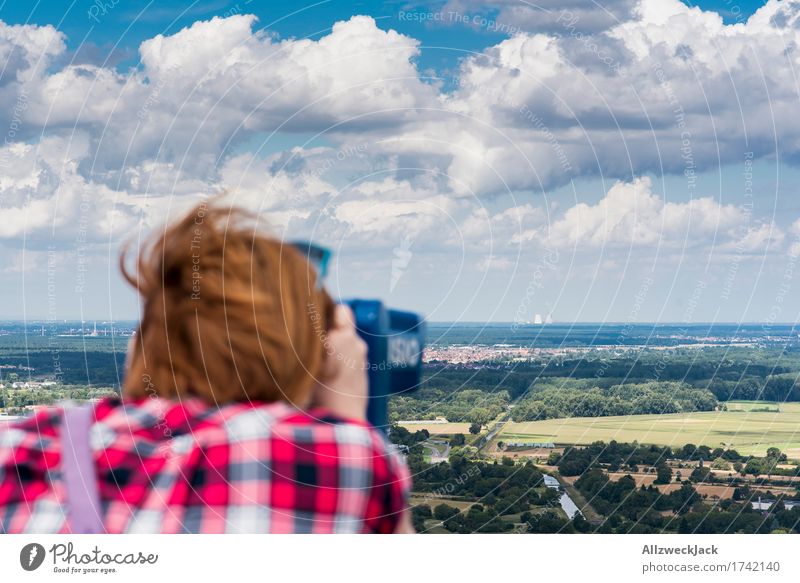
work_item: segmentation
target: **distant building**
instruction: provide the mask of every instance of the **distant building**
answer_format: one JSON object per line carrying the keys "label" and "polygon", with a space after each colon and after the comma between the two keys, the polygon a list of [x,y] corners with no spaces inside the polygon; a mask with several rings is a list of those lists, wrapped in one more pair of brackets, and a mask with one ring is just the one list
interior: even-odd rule
{"label": "distant building", "polygon": [[543,477],[544,483],[546,487],[557,490],[560,489],[560,485],[557,479],[549,475],[545,474]]}
{"label": "distant building", "polygon": [[58,383],[54,381],[20,381],[11,383],[11,388],[18,389],[32,389],[44,387],[57,385]]}
{"label": "distant building", "polygon": [[445,424],[449,421],[444,417],[437,417],[432,420],[402,420],[397,423],[406,425],[405,424],[409,425],[420,424],[428,425],[433,424]]}
{"label": "distant building", "polygon": [[527,442],[507,441],[503,443],[505,443],[506,447],[517,447],[534,448],[551,449],[555,447],[555,444],[551,442]]}
{"label": "distant building", "polygon": [[[776,500],[768,499],[763,499],[759,497],[757,501],[751,501],[752,506],[753,510],[764,511],[768,511],[776,502]],[[797,506],[800,506],[800,501],[784,500],[783,503],[786,509],[790,510]]]}

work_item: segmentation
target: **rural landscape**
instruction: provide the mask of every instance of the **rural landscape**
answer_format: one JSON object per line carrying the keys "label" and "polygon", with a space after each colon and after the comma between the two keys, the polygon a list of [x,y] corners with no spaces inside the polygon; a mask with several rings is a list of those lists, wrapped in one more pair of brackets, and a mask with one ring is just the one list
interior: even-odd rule
{"label": "rural landscape", "polygon": [[[503,532],[508,533],[753,533],[800,532],[800,337],[793,326],[675,325],[430,325],[423,386],[391,398],[389,439],[405,454],[414,476],[411,504],[415,529],[423,533]],[[0,407],[7,420],[67,398],[89,400],[117,393],[123,373],[125,349],[135,323],[5,323],[0,324]]]}
{"label": "rural landscape", "polygon": [[407,446],[419,494],[414,514],[420,532],[500,532],[731,533],[798,532],[800,528],[800,402],[798,338],[795,328],[775,326],[579,325],[571,326],[528,326],[514,330],[500,326],[432,327],[433,336],[439,340],[428,352],[428,377],[421,390],[394,398],[391,417],[399,424],[393,439]]}

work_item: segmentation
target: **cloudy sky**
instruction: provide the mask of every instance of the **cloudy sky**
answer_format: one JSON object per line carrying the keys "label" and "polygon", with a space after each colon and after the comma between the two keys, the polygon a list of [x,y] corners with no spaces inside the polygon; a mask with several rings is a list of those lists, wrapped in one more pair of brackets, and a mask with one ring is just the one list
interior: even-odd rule
{"label": "cloudy sky", "polygon": [[800,207],[796,191],[800,182],[800,0],[681,2],[677,0],[487,0],[307,3],[198,1],[170,2],[76,0],[66,12],[62,2],[1,3],[0,16],[0,318],[127,319],[137,317],[138,303],[116,273],[119,245],[138,240],[203,197],[226,191],[231,201],[258,210],[281,237],[311,239],[336,251],[329,287],[340,297],[379,297],[439,321],[524,321],[549,312],[556,321],[796,322],[800,308]]}

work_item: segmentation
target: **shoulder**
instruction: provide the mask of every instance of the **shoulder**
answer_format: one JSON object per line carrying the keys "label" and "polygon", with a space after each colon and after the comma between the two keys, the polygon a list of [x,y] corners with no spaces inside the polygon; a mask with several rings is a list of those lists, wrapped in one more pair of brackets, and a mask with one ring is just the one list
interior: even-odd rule
{"label": "shoulder", "polygon": [[283,403],[230,405],[213,416],[215,430],[195,434],[192,448],[203,450],[203,454],[196,457],[198,463],[214,466],[215,472],[226,476],[228,504],[268,506],[271,510],[269,531],[277,532],[394,532],[405,508],[411,487],[409,473],[403,458],[381,432],[365,422],[340,417],[322,409],[302,411]]}
{"label": "shoulder", "polygon": [[[296,477],[301,476],[313,477],[317,485],[337,491],[337,515],[359,517],[358,525],[363,532],[394,533],[403,512],[407,508],[411,485],[410,473],[403,457],[383,433],[365,422],[340,417],[323,410],[314,410],[307,412],[298,412],[281,420],[275,427],[272,439],[272,462],[277,474]],[[316,466],[314,472],[305,468],[310,465]]]}
{"label": "shoulder", "polygon": [[403,457],[389,441],[385,434],[366,422],[339,416],[325,409],[313,409],[309,411],[295,411],[279,420],[274,427],[275,436],[279,439],[289,438],[296,441],[324,444],[329,443],[337,447],[342,462],[361,463],[386,463],[390,469],[399,464],[404,466]]}

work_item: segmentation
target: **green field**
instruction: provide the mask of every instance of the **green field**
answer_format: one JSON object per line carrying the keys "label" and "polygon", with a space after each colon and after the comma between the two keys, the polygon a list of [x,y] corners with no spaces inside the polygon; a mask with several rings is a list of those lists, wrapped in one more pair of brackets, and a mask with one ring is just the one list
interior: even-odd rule
{"label": "green field", "polygon": [[[572,444],[581,445],[599,441],[638,442],[644,444],[666,445],[675,447],[690,443],[712,447],[731,447],[746,455],[764,455],[769,447],[778,447],[792,459],[800,459],[800,403],[730,402],[728,411],[676,414],[554,419],[520,423],[507,423],[498,439],[504,440],[540,442],[545,441],[563,445]],[[769,407],[770,412],[752,411]]]}

